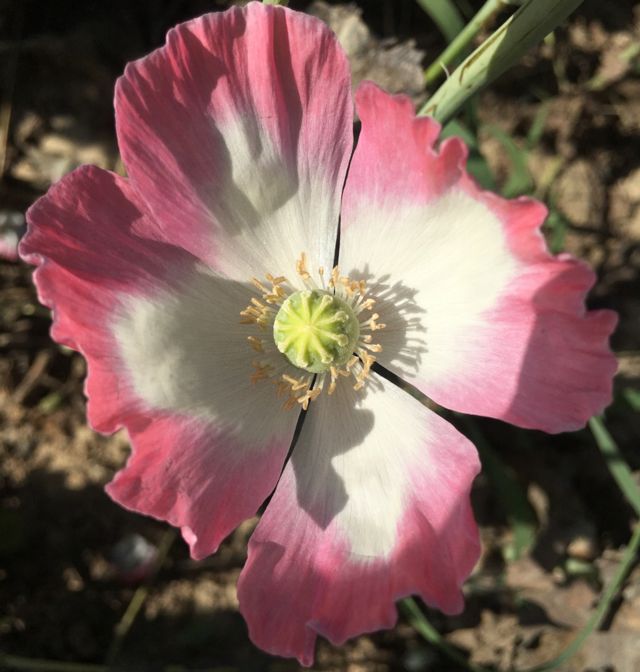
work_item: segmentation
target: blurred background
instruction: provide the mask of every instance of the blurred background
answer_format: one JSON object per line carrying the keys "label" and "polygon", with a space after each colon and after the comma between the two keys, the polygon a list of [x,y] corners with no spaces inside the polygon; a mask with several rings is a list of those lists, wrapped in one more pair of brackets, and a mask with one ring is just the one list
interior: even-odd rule
{"label": "blurred background", "polygon": [[[0,0],[0,653],[18,657],[4,668],[72,671],[129,670],[296,670],[297,663],[269,657],[252,646],[237,608],[235,585],[255,519],[242,525],[212,558],[197,563],[189,560],[186,545],[161,523],[127,512],[112,503],[102,490],[129,453],[125,436],[97,436],[86,426],[82,358],[50,341],[50,313],[36,302],[28,267],[13,258],[27,207],[55,181],[80,164],[90,163],[123,173],[115,138],[112,100],[114,83],[126,63],[163,44],[165,32],[176,23],[231,4],[214,0]],[[520,430],[495,421],[451,419],[478,444],[485,467],[473,490],[474,509],[483,534],[484,557],[468,583],[466,612],[454,618],[424,609],[430,621],[467,661],[506,670],[542,663],[564,648],[589,617],[602,589],[613,576],[634,524],[634,515],[608,471],[595,439],[614,441],[637,477],[640,469],[640,2],[586,0],[570,20],[486,91],[477,96],[444,131],[462,136],[471,147],[471,169],[480,182],[507,195],[532,194],[548,203],[551,212],[545,231],[553,251],[568,251],[592,264],[600,278],[590,297],[590,307],[614,307],[621,319],[612,343],[620,361],[615,399],[595,437],[590,430],[557,436]],[[408,93],[418,105],[437,87],[437,72],[426,87],[424,73],[457,30],[456,24],[437,12],[438,2],[407,0],[360,0],[354,4],[290,2],[290,6],[312,12],[332,25],[350,57],[355,80],[372,79],[391,91]],[[320,641],[315,669],[359,672],[466,670],[423,639],[402,616],[395,630],[358,638],[338,649]],[[640,669],[640,569],[635,567],[600,627],[573,660],[557,669],[598,672],[633,672]],[[454,0],[459,15],[466,20],[482,5],[477,0]],[[513,10],[507,7],[494,18],[493,28]]]}

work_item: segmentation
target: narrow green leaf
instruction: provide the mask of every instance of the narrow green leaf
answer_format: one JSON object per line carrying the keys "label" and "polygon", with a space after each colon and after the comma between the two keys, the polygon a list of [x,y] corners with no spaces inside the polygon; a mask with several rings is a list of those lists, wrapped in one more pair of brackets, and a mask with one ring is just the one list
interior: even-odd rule
{"label": "narrow green leaf", "polygon": [[496,183],[492,172],[485,158],[480,154],[476,152],[471,152],[467,161],[467,170],[476,180],[482,188],[493,191],[496,191]]}
{"label": "narrow green leaf", "polygon": [[[557,669],[572,657],[582,646],[590,634],[601,624],[609,610],[611,603],[619,592],[629,572],[637,560],[640,549],[640,525],[637,525],[613,579],[604,592],[595,611],[582,629],[568,647],[558,656],[545,664],[529,669],[523,672],[547,672]],[[640,489],[636,483],[630,470],[619,451],[618,447],[601,418],[593,417],[589,422],[590,429],[611,473],[625,496],[636,512],[640,517]]]}
{"label": "narrow green leaf", "polygon": [[549,234],[549,246],[552,253],[557,254],[563,250],[565,246],[566,235],[569,225],[567,219],[555,209],[552,207],[545,222],[545,227]]}
{"label": "narrow green leaf", "polygon": [[465,23],[456,6],[451,0],[416,0],[422,8],[429,15],[445,38],[447,42],[450,42],[464,29]]}
{"label": "narrow green leaf", "polygon": [[401,606],[409,622],[412,626],[425,640],[433,645],[437,648],[450,659],[471,672],[490,672],[490,668],[484,668],[476,665],[467,660],[458,650],[451,646],[437,630],[429,622],[413,598],[406,598],[401,602]]}
{"label": "narrow green leaf", "polygon": [[462,104],[476,92],[494,80],[509,68],[516,64],[525,53],[559,25],[581,4],[582,0],[528,0],[467,58],[463,62],[442,85],[420,110],[420,114],[432,116],[442,123],[448,121],[460,108]]}
{"label": "narrow green leaf", "polygon": [[537,111],[527,135],[526,147],[529,150],[533,149],[540,141],[545,129],[547,120],[550,110],[550,106],[548,102],[546,102],[541,105]]}
{"label": "narrow green leaf", "polygon": [[[595,611],[570,644],[556,657],[550,661],[520,672],[549,672],[559,668],[575,655],[592,632],[601,624],[609,610],[611,604],[621,588],[626,578],[636,561],[640,547],[640,524],[635,530],[633,535],[614,576],[611,582],[604,592]],[[445,640],[442,636],[428,621],[416,603],[412,598],[406,598],[401,605],[410,623],[421,636],[428,642],[434,645],[452,660],[472,672],[488,672],[489,668],[482,668],[471,663]]]}
{"label": "narrow green leaf", "polygon": [[53,412],[58,409],[61,405],[63,401],[63,397],[57,392],[53,392],[48,394],[40,400],[38,404],[38,408],[41,412],[45,414],[49,414]]}
{"label": "narrow green leaf", "polygon": [[107,651],[106,658],[107,667],[111,668],[119,655],[125,640],[144,604],[150,592],[152,583],[163,565],[176,538],[176,529],[170,528],[164,532],[158,545],[158,550],[151,569],[144,582],[137,588],[120,620],[114,627],[114,635]]}
{"label": "narrow green leaf", "polygon": [[468,127],[468,126],[461,121],[457,120],[450,120],[442,129],[440,135],[440,140],[441,140],[454,136],[460,137],[470,149],[477,149],[478,145],[477,140],[473,132]]}
{"label": "narrow green leaf", "polygon": [[494,191],[496,187],[495,180],[486,160],[482,155],[479,150],[477,139],[474,133],[467,124],[457,119],[454,119],[447,123],[443,128],[440,135],[441,140],[451,137],[456,136],[462,139],[465,144],[469,147],[470,151],[467,163],[467,170],[476,180],[482,188]]}
{"label": "narrow green leaf", "polygon": [[502,189],[502,193],[505,197],[510,198],[529,193],[532,191],[534,184],[527,163],[527,152],[516,144],[510,136],[497,126],[490,125],[486,125],[485,129],[502,145],[506,152],[511,166],[509,176]]}
{"label": "narrow green leaf", "polygon": [[635,389],[630,387],[628,387],[623,390],[623,395],[625,400],[630,407],[636,412],[640,412],[640,390]]}
{"label": "narrow green leaf", "polygon": [[519,559],[535,543],[537,531],[537,519],[525,492],[512,471],[500,458],[482,434],[473,420],[467,417],[463,416],[471,438],[478,450],[484,470],[503,509],[513,533],[513,542],[504,550],[505,560],[512,560]]}
{"label": "narrow green leaf", "polygon": [[598,568],[591,562],[570,557],[564,561],[564,569],[567,575],[571,577],[582,577],[589,580],[595,580],[598,576]]}
{"label": "narrow green leaf", "polygon": [[429,86],[443,76],[446,67],[456,63],[469,52],[471,43],[480,31],[490,27],[496,15],[508,4],[508,0],[486,0],[484,4],[468,23],[455,35],[453,39],[449,39],[449,44],[446,48],[425,71],[425,83]]}
{"label": "narrow green leaf", "polygon": [[552,660],[538,666],[521,671],[524,672],[548,672],[558,669],[577,653],[591,633],[600,626],[609,610],[612,602],[620,590],[629,572],[635,563],[640,549],[640,525],[637,526],[613,579],[602,596],[596,609],[585,625],[568,647]]}
{"label": "narrow green leaf", "polygon": [[589,422],[589,426],[596,442],[603,456],[612,475],[626,498],[635,511],[638,516],[640,516],[640,489],[629,467],[621,454],[615,441],[607,429],[601,417],[594,416]]}
{"label": "narrow green leaf", "polygon": [[[596,609],[586,623],[573,640],[558,656],[547,662],[519,672],[548,672],[559,669],[577,653],[594,630],[602,624],[614,600],[619,593],[630,571],[637,561],[640,553],[640,523],[635,528],[630,541],[618,566],[614,577],[604,591]],[[602,419],[595,417],[590,420],[589,424],[597,444],[606,460],[607,466],[636,512],[640,515],[640,489],[636,483],[629,468],[620,454],[618,447],[606,428]],[[450,658],[473,672],[485,672],[484,670],[468,662],[457,650],[450,646],[428,621],[412,598],[402,601],[402,606],[410,622],[416,631]],[[481,434],[474,430],[473,423],[469,423],[472,437],[480,449],[485,446]]]}

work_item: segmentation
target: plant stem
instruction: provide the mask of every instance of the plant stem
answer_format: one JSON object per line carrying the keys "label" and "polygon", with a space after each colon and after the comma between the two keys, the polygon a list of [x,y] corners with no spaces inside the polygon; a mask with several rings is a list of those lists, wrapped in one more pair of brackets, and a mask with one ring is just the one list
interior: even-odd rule
{"label": "plant stem", "polygon": [[450,659],[471,672],[490,672],[492,668],[484,668],[476,665],[470,662],[456,649],[449,644],[436,629],[430,624],[413,598],[406,598],[400,603],[407,616],[408,621],[419,634],[428,642],[434,645],[446,655]]}
{"label": "plant stem", "polygon": [[416,0],[421,7],[431,18],[445,38],[448,43],[452,42],[457,35],[464,29],[464,21],[453,1],[454,0]]}
{"label": "plant stem", "polygon": [[[578,652],[592,632],[600,626],[607,614],[613,601],[621,589],[630,571],[640,556],[640,524],[636,524],[634,531],[613,578],[603,593],[594,612],[572,641],[558,656],[543,664],[523,670],[522,672],[550,672],[562,666]],[[630,504],[640,517],[640,489],[636,483],[630,469],[622,456],[616,443],[608,431],[602,419],[594,416],[589,422],[590,429],[612,475]],[[444,639],[440,633],[430,624],[416,603],[412,598],[407,598],[401,603],[409,621],[415,630],[452,660],[473,672],[487,672],[487,668],[482,668],[471,663]]]}
{"label": "plant stem", "polygon": [[136,619],[149,594],[151,586],[166,559],[176,537],[176,532],[172,528],[165,531],[158,546],[157,556],[149,575],[143,584],[137,588],[123,616],[114,629],[114,637],[107,652],[106,659],[107,667],[111,666],[118,657],[125,639]]}
{"label": "plant stem", "polygon": [[470,96],[491,82],[516,63],[533,46],[539,42],[559,25],[581,4],[582,0],[528,0],[467,58],[441,86],[419,111],[419,115],[430,115],[442,123],[450,119]]}
{"label": "plant stem", "polygon": [[582,646],[590,634],[599,627],[607,613],[612,602],[623,585],[624,581],[637,559],[640,548],[640,525],[637,525],[635,530],[614,577],[602,596],[595,611],[582,629],[568,647],[552,660],[536,667],[527,669],[522,672],[547,672],[556,669],[570,659]]}
{"label": "plant stem", "polygon": [[622,456],[616,443],[604,424],[603,420],[599,417],[595,416],[589,421],[589,426],[596,442],[605,460],[611,474],[616,481],[622,492],[639,517],[640,517],[640,490],[626,462]]}
{"label": "plant stem", "polygon": [[[533,668],[528,668],[522,672],[549,672],[562,665],[577,653],[591,633],[600,626],[609,610],[611,604],[621,588],[629,572],[637,560],[640,547],[640,525],[637,525],[613,579],[604,592],[595,611],[570,644],[554,659]],[[407,598],[401,603],[410,623],[418,633],[422,635],[426,641],[434,645],[453,661],[473,672],[486,672],[492,668],[480,667],[471,663],[445,640],[442,636],[428,621],[416,603],[412,598]]]}
{"label": "plant stem", "polygon": [[441,77],[446,71],[446,67],[453,63],[464,54],[469,45],[479,32],[490,25],[499,11],[506,5],[510,4],[508,0],[487,0],[478,12],[464,28],[455,37],[435,61],[425,70],[425,82],[428,87]]}

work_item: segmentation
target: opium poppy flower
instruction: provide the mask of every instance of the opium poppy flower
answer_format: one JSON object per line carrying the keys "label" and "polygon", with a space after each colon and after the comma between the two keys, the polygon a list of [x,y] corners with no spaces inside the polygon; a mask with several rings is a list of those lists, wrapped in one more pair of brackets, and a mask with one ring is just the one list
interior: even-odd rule
{"label": "opium poppy flower", "polygon": [[[21,255],[34,265],[40,300],[54,310],[53,339],[81,352],[88,360],[88,417],[93,428],[106,434],[125,426],[132,443],[131,457],[106,490],[122,506],[179,525],[195,559],[204,558],[274,493],[252,537],[239,585],[240,607],[256,645],[310,665],[317,633],[338,644],[359,633],[394,626],[396,599],[413,593],[449,614],[463,608],[461,586],[478,559],[479,542],[468,493],[479,468],[477,453],[465,436],[379,372],[391,371],[447,408],[553,432],[576,429],[608,402],[615,362],[606,342],[616,320],[609,311],[585,312],[584,297],[593,282],[593,272],[567,255],[551,256],[539,231],[546,209],[532,199],[507,200],[481,190],[465,172],[466,148],[457,137],[438,143],[439,125],[430,118],[416,118],[410,101],[364,82],[354,96],[363,130],[353,151],[353,110],[348,63],[334,36],[320,20],[282,8],[253,3],[186,22],[170,31],[165,46],[128,66],[115,92],[117,134],[128,178],[84,166],[65,177],[30,209]],[[289,459],[289,451],[303,410],[306,414]]]}

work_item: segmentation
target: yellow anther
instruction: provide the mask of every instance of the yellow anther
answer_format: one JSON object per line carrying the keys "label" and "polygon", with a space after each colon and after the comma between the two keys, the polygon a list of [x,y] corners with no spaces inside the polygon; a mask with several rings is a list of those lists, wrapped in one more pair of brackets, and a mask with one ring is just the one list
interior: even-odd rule
{"label": "yellow anther", "polygon": [[282,374],[282,378],[290,387],[292,391],[297,391],[303,389],[308,386],[310,378],[302,376],[301,378],[297,379],[290,376],[286,374]]}
{"label": "yellow anther", "polygon": [[321,392],[321,388],[316,388],[312,390],[309,390],[304,394],[296,399],[297,403],[299,403],[305,411],[307,410],[310,402],[314,400],[319,396]]}
{"label": "yellow anther", "polygon": [[372,309],[375,304],[375,300],[371,298],[368,298],[360,303],[359,308],[361,310],[368,310]]}
{"label": "yellow anther", "polygon": [[360,323],[361,328],[369,329],[371,331],[375,331],[380,330],[386,328],[386,324],[377,322],[379,318],[379,313],[374,313],[369,319],[365,321]]}
{"label": "yellow anther", "polygon": [[299,259],[296,262],[296,271],[301,278],[305,281],[310,280],[310,274],[307,269],[306,264],[306,253],[302,252]]}
{"label": "yellow anther", "polygon": [[328,390],[328,395],[332,395],[336,389],[339,372],[335,366],[331,366],[330,369],[330,374],[331,378]]}
{"label": "yellow anther", "polygon": [[269,291],[263,283],[258,279],[254,277],[251,280],[252,284],[259,290],[264,294],[269,292],[267,291]]}
{"label": "yellow anther", "polygon": [[267,280],[273,284],[271,285],[277,286],[282,284],[286,282],[286,277],[284,276],[273,276],[272,274],[268,273],[266,276]]}

